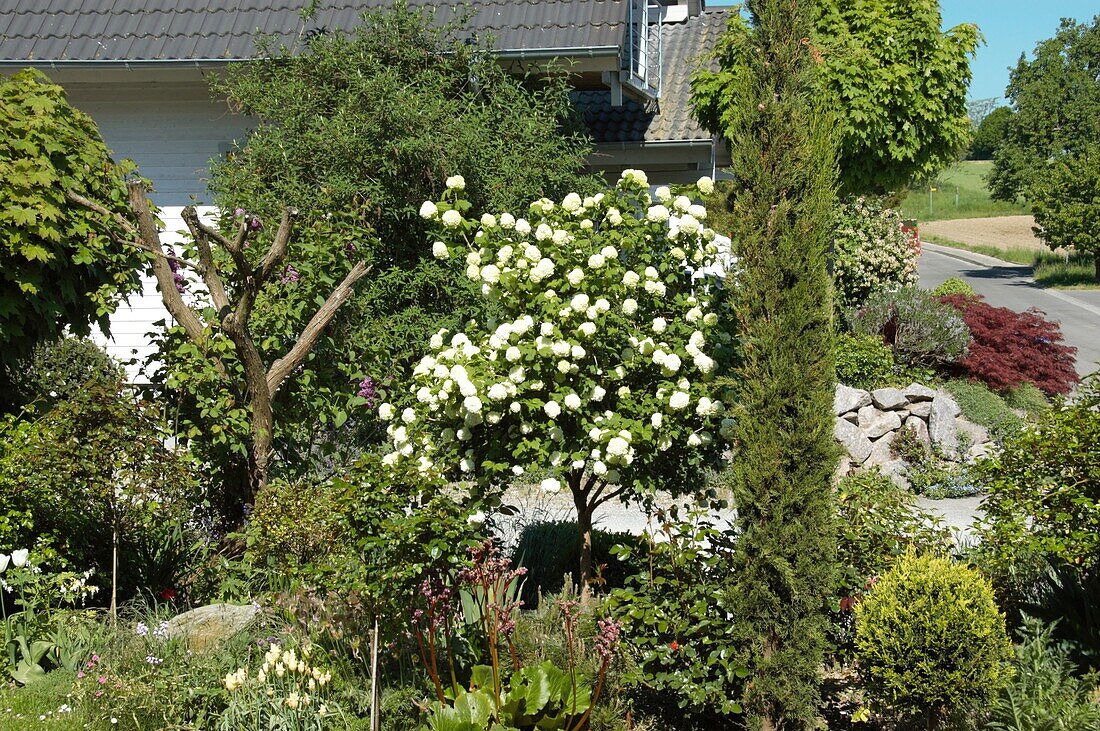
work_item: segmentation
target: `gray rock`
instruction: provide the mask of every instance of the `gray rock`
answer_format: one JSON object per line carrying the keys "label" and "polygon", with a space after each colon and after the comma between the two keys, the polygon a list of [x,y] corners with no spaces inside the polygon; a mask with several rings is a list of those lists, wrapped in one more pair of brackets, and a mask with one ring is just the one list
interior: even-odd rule
{"label": "gray rock", "polygon": [[960,434],[966,434],[971,445],[976,445],[985,443],[990,441],[988,430],[983,426],[979,425],[968,420],[964,417],[960,416],[956,418],[956,425]]}
{"label": "gray rock", "polygon": [[931,441],[928,427],[924,420],[915,416],[910,416],[905,421],[903,428],[911,430],[915,435],[917,439],[929,452],[931,448]]}
{"label": "gray rock", "polygon": [[846,454],[840,457],[836,471],[834,473],[834,483],[838,482],[849,474],[852,469],[852,459]]}
{"label": "gray rock", "polygon": [[191,650],[198,651],[209,649],[241,632],[253,621],[259,612],[258,606],[252,605],[213,604],[196,608],[168,620],[168,636],[173,639],[180,638],[184,639]]}
{"label": "gray rock", "polygon": [[911,403],[908,408],[909,415],[926,420],[930,417],[932,406],[931,401],[923,401],[921,402]]}
{"label": "gray rock", "polygon": [[933,401],[929,421],[929,434],[933,445],[941,449],[949,456],[955,455],[958,445],[958,429],[955,417],[959,412],[959,408],[955,401],[949,397],[942,394],[937,394]]}
{"label": "gray rock", "polygon": [[858,425],[868,438],[874,440],[889,432],[894,431],[902,425],[901,417],[895,412],[882,412],[871,405],[858,410]]}
{"label": "gray rock", "polygon": [[881,471],[893,481],[899,488],[907,490],[911,487],[907,477],[907,464],[902,460],[893,460],[881,466]]}
{"label": "gray rock", "polygon": [[909,402],[914,403],[931,401],[936,397],[936,392],[932,389],[917,383],[912,383],[903,390],[904,394]]}
{"label": "gray rock", "polygon": [[840,417],[841,418],[853,424],[858,424],[858,412],[849,412]]}
{"label": "gray rock", "polygon": [[990,442],[986,442],[973,445],[968,451],[966,457],[966,461],[971,464],[981,459],[989,456],[993,453],[994,445]]}
{"label": "gray rock", "polygon": [[834,435],[837,440],[844,448],[855,464],[861,464],[867,459],[871,452],[872,446],[870,441],[864,433],[855,425],[843,419],[837,419],[834,428]]}
{"label": "gray rock", "polygon": [[906,406],[908,402],[906,395],[900,390],[895,388],[880,388],[871,392],[872,403],[881,410],[888,411],[900,409]]}
{"label": "gray rock", "polygon": [[887,464],[896,460],[891,449],[892,443],[896,436],[896,432],[890,432],[873,442],[870,455],[865,463],[866,466],[877,466],[881,468]]}
{"label": "gray rock", "polygon": [[849,387],[842,384],[838,384],[835,391],[834,400],[834,414],[839,416],[849,412],[853,412],[863,407],[871,404],[871,396],[868,391]]}

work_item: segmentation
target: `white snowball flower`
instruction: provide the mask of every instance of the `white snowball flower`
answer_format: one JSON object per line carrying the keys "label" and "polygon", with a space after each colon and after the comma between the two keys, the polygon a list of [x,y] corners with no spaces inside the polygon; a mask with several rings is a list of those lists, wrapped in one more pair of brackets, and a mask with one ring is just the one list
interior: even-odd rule
{"label": "white snowball flower", "polygon": [[543,409],[547,416],[552,419],[556,419],[561,412],[561,406],[556,402],[552,400],[547,402],[543,405]]}
{"label": "white snowball flower", "polygon": [[474,460],[468,457],[463,457],[460,462],[460,467],[461,471],[466,472],[471,472],[474,468],[475,465]]}
{"label": "white snowball flower", "polygon": [[667,186],[659,186],[654,192],[655,198],[662,203],[666,203],[672,199],[672,194],[670,188]]}
{"label": "white snowball flower", "polygon": [[480,271],[480,276],[486,283],[493,284],[499,282],[501,271],[496,265],[490,264],[483,267]]}
{"label": "white snowball flower", "polygon": [[459,441],[469,441],[472,437],[472,433],[469,428],[465,427],[457,429],[456,436]]}
{"label": "white snowball flower", "polygon": [[597,253],[592,255],[588,258],[588,266],[592,269],[601,269],[605,264],[605,257],[601,254]]}
{"label": "white snowball flower", "polygon": [[650,418],[651,424],[654,428],[661,428],[663,421],[663,415],[660,413],[653,413]]}
{"label": "white snowball flower", "polygon": [[694,204],[688,208],[688,213],[699,221],[702,221],[706,219],[708,214],[704,205]]}
{"label": "white snowball flower", "polygon": [[435,333],[430,339],[429,344],[432,349],[437,350],[442,347],[443,343],[442,333]]}
{"label": "white snowball flower", "polygon": [[674,373],[678,371],[681,365],[681,360],[677,354],[673,353],[667,355],[663,363],[661,364],[663,368],[671,373]]}
{"label": "white snowball flower", "polygon": [[589,338],[595,334],[597,328],[594,322],[588,321],[580,325],[578,329],[582,336]]}
{"label": "white snowball flower", "polygon": [[379,417],[385,421],[389,421],[394,418],[395,410],[392,404],[384,403],[379,406]]}
{"label": "white snowball flower", "polygon": [[512,257],[514,253],[514,248],[510,245],[506,244],[499,249],[497,253],[497,261],[503,264],[508,262]]}
{"label": "white snowball flower", "polygon": [[490,213],[486,213],[481,216],[480,222],[483,228],[492,228],[496,227],[497,223],[497,218]]}
{"label": "white snowball flower", "polygon": [[531,228],[530,223],[525,219],[521,218],[515,221],[515,230],[522,236],[528,236],[531,232]]}
{"label": "white snowball flower", "polygon": [[712,194],[714,190],[714,181],[708,176],[703,176],[698,179],[696,186],[700,193],[706,196],[708,196]]}
{"label": "white snowball flower", "polygon": [[423,219],[433,219],[438,213],[438,209],[436,205],[430,201],[424,201],[420,207],[419,214]]}
{"label": "white snowball flower", "polygon": [[697,306],[689,310],[685,317],[688,323],[693,323],[701,319],[703,314],[701,309]]}
{"label": "white snowball flower", "polygon": [[637,311],[638,305],[637,301],[631,298],[629,298],[623,301],[622,309],[623,313],[628,316],[633,315]]}
{"label": "white snowball flower", "polygon": [[621,225],[623,219],[620,211],[615,208],[610,208],[607,213],[606,220],[612,227]]}
{"label": "white snowball flower", "polygon": [[455,175],[447,178],[445,182],[447,188],[453,190],[459,191],[465,189],[466,183],[463,176],[459,175]]}
{"label": "white snowball flower", "polygon": [[563,357],[569,354],[570,350],[570,344],[564,341],[556,341],[551,346],[551,352],[556,356]]}
{"label": "white snowball flower", "polygon": [[554,231],[552,239],[556,245],[561,246],[573,240],[573,237],[565,230],[558,229]]}
{"label": "white snowball flower", "polygon": [[570,305],[575,311],[582,311],[588,307],[589,303],[589,295],[582,293],[578,293],[571,298]]}
{"label": "white snowball flower", "polygon": [[594,402],[598,402],[602,400],[606,394],[606,390],[602,387],[598,385],[594,387],[592,392],[590,396],[590,400]]}
{"label": "white snowball flower", "polygon": [[571,392],[564,397],[564,403],[567,408],[575,411],[581,406],[581,398],[575,393]]}
{"label": "white snowball flower", "polygon": [[488,391],[488,396],[491,400],[498,401],[502,400],[508,397],[509,393],[508,387],[500,383],[491,385]]}
{"label": "white snowball flower", "polygon": [[511,346],[506,350],[505,355],[505,359],[510,362],[514,362],[520,359],[522,354],[519,348],[515,346]]}
{"label": "white snowball flower", "polygon": [[462,215],[456,210],[452,209],[444,212],[442,215],[441,220],[444,225],[451,228],[458,227],[462,222]]}
{"label": "white snowball flower", "polygon": [[571,285],[576,286],[584,279],[584,272],[578,268],[574,268],[565,276]]}
{"label": "white snowball flower", "polygon": [[405,423],[409,424],[413,423],[416,419],[416,413],[414,409],[410,408],[405,408],[402,413],[402,419]]}
{"label": "white snowball flower", "polygon": [[658,317],[653,319],[652,325],[653,332],[660,333],[664,332],[667,328],[667,322],[664,318]]}
{"label": "white snowball flower", "polygon": [[592,466],[592,473],[598,476],[603,476],[607,474],[608,469],[605,463],[601,461],[596,461]]}
{"label": "white snowball flower", "polygon": [[545,478],[540,484],[540,489],[544,492],[550,494],[556,494],[560,492],[562,486],[559,480],[555,478]]}
{"label": "white snowball flower", "polygon": [[669,399],[669,407],[673,410],[681,410],[687,407],[690,401],[690,398],[688,394],[682,391],[675,391]]}
{"label": "white snowball flower", "polygon": [[685,214],[680,220],[680,223],[679,227],[682,232],[689,234],[695,233],[701,230],[701,225],[695,217],[689,214]]}
{"label": "white snowball flower", "polygon": [[554,264],[549,258],[543,258],[532,268],[529,275],[532,282],[538,282],[552,275],[554,271]]}
{"label": "white snowball flower", "polygon": [[582,199],[577,193],[568,193],[563,199],[561,204],[562,208],[571,213],[578,211],[582,206]]}
{"label": "white snowball flower", "polygon": [[630,288],[636,287],[640,281],[639,275],[633,271],[628,271],[624,274],[623,281],[624,285]]}
{"label": "white snowball flower", "polygon": [[433,243],[432,252],[434,257],[440,259],[445,259],[449,258],[449,251],[445,243],[441,241],[436,241]]}
{"label": "white snowball flower", "polygon": [[553,229],[548,225],[544,223],[540,223],[535,232],[535,236],[536,240],[541,241],[550,240],[553,236]]}
{"label": "white snowball flower", "polygon": [[650,280],[655,280],[659,279],[659,273],[656,268],[652,266],[648,266],[644,271],[645,277]]}
{"label": "white snowball flower", "polygon": [[681,195],[674,200],[673,205],[675,209],[681,212],[686,212],[692,204],[690,199],[687,196]]}
{"label": "white snowball flower", "polygon": [[571,363],[567,360],[562,359],[557,364],[557,369],[560,373],[565,374],[569,373],[573,367]]}
{"label": "white snowball flower", "polygon": [[585,357],[586,351],[582,346],[578,345],[573,345],[571,348],[571,355],[574,359],[579,360]]}
{"label": "white snowball flower", "polygon": [[670,214],[669,209],[663,205],[656,205],[649,208],[646,215],[648,221],[660,223],[668,221]]}
{"label": "white snowball flower", "polygon": [[712,326],[716,324],[718,320],[718,317],[716,313],[711,312],[704,315],[703,321],[705,325]]}
{"label": "white snowball flower", "polygon": [[511,229],[515,227],[516,223],[516,219],[512,214],[505,212],[500,215],[499,224],[502,228]]}
{"label": "white snowball flower", "polygon": [[603,430],[598,427],[593,427],[589,430],[588,435],[592,441],[597,442],[601,441]]}
{"label": "white snowball flower", "polygon": [[699,435],[695,433],[693,433],[688,436],[687,441],[687,445],[690,447],[696,447],[701,445],[702,441]]}
{"label": "white snowball flower", "polygon": [[466,397],[463,402],[463,406],[468,412],[475,413],[480,412],[483,405],[481,400],[476,396],[471,395]]}

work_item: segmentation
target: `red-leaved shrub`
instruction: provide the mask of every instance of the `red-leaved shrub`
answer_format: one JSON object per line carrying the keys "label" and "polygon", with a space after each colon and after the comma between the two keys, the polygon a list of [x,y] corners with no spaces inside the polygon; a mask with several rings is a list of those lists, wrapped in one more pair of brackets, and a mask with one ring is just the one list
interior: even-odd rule
{"label": "red-leaved shrub", "polygon": [[1076,348],[1064,344],[1058,324],[1045,319],[1042,312],[1034,308],[1021,312],[990,305],[979,297],[958,294],[943,296],[940,300],[957,308],[970,330],[972,339],[966,357],[955,364],[963,373],[984,382],[992,389],[1001,391],[1029,382],[1050,395],[1068,393],[1079,381],[1074,367]]}

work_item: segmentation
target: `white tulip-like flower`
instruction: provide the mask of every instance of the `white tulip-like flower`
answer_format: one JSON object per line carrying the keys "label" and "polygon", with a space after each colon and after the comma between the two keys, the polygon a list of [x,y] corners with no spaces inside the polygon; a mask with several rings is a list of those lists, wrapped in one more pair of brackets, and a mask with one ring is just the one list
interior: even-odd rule
{"label": "white tulip-like flower", "polygon": [[405,408],[402,412],[402,420],[407,424],[412,424],[416,419],[416,413],[414,409],[410,408]]}
{"label": "white tulip-like flower", "polygon": [[29,549],[17,549],[12,551],[10,557],[12,566],[16,568],[21,568],[27,565],[29,558]]}
{"label": "white tulip-like flower", "polygon": [[10,561],[10,556],[5,554],[0,554],[0,575],[7,569]]}
{"label": "white tulip-like flower", "polygon": [[394,415],[394,408],[392,404],[384,403],[380,405],[378,413],[380,418],[385,421],[389,421],[393,419]]}
{"label": "white tulip-like flower", "polygon": [[540,223],[535,231],[535,240],[542,241],[550,240],[553,236],[553,229],[548,225],[544,223]]}
{"label": "white tulip-like flower", "polygon": [[708,176],[703,176],[698,179],[696,186],[700,193],[705,196],[711,195],[714,191],[714,181]]}
{"label": "white tulip-like flower", "polygon": [[654,192],[654,197],[662,203],[666,203],[672,200],[672,194],[670,188],[667,186],[659,186]]}
{"label": "white tulip-like flower", "polygon": [[444,212],[441,217],[441,220],[445,227],[454,228],[460,226],[463,220],[461,214],[456,210],[452,209]]}
{"label": "white tulip-like flower", "polygon": [[658,223],[662,223],[668,221],[670,214],[669,209],[663,205],[656,205],[648,208],[646,215],[647,220]]}
{"label": "white tulip-like flower", "polygon": [[420,207],[419,214],[423,219],[433,219],[438,213],[438,208],[432,201],[424,201]]}
{"label": "white tulip-like flower", "polygon": [[460,191],[465,189],[466,183],[463,176],[458,175],[447,177],[445,183],[447,188],[451,190]]}
{"label": "white tulip-like flower", "polygon": [[655,333],[663,333],[667,328],[667,321],[661,317],[656,317],[652,322],[652,328]]}
{"label": "white tulip-like flower", "polygon": [[564,397],[563,401],[566,408],[574,411],[581,407],[581,399],[576,393],[572,392]]}
{"label": "white tulip-like flower", "polygon": [[561,413],[561,406],[555,401],[552,400],[547,402],[543,406],[543,410],[548,417],[555,420]]}
{"label": "white tulip-like flower", "polygon": [[550,494],[556,494],[560,492],[562,486],[559,480],[555,478],[546,478],[540,482],[540,489],[544,492]]}
{"label": "white tulip-like flower", "polygon": [[449,251],[445,243],[441,241],[436,241],[433,243],[432,252],[434,257],[440,259],[445,259],[449,258]]}
{"label": "white tulip-like flower", "polygon": [[579,268],[575,268],[566,274],[566,278],[569,283],[574,286],[578,286],[585,276],[583,271]]}
{"label": "white tulip-like flower", "polygon": [[632,316],[637,311],[638,305],[637,301],[631,298],[627,298],[622,305],[622,310],[625,315]]}
{"label": "white tulip-like flower", "polygon": [[689,394],[682,391],[675,391],[669,399],[669,408],[676,411],[682,410],[688,406],[690,402]]}

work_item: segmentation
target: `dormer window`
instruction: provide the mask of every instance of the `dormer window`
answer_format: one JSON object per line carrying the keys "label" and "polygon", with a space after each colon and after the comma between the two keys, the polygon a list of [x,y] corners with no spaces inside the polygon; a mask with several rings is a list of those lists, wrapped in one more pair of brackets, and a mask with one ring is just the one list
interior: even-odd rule
{"label": "dormer window", "polygon": [[650,0],[628,0],[627,34],[623,63],[624,67],[620,75],[621,82],[647,97],[658,98],[660,91],[662,57],[661,38],[661,28],[663,20],[662,6],[658,3]]}

